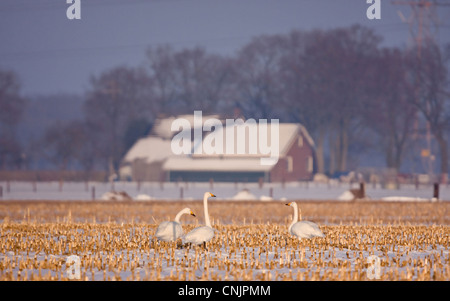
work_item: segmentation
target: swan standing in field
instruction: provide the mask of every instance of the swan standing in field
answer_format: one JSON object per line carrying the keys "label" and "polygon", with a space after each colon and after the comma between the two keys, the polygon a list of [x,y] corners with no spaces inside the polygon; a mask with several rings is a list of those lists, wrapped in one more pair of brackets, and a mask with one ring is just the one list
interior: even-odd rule
{"label": "swan standing in field", "polygon": [[318,225],[310,221],[298,221],[298,207],[296,202],[291,202],[284,205],[293,207],[294,211],[294,217],[292,222],[289,227],[288,232],[293,235],[299,238],[301,238],[326,237],[320,229]]}
{"label": "swan standing in field", "polygon": [[190,243],[195,245],[204,244],[209,241],[214,237],[214,230],[211,225],[208,212],[207,201],[208,197],[216,197],[215,195],[209,192],[205,192],[203,200],[205,222],[205,226],[198,227],[194,229],[185,235],[182,239],[184,244],[186,243]]}
{"label": "swan standing in field", "polygon": [[179,212],[176,216],[174,221],[165,221],[160,224],[157,229],[155,233],[155,237],[159,240],[166,241],[175,241],[181,236],[185,233],[184,232],[180,223],[180,219],[183,214],[189,214],[195,217],[195,215],[190,208],[185,208]]}

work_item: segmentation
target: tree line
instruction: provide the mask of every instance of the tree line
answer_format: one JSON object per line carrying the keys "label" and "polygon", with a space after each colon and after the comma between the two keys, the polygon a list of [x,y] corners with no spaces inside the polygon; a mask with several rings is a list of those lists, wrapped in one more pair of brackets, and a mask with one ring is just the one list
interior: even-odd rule
{"label": "tree line", "polygon": [[[408,151],[422,149],[422,157],[427,156],[423,138],[428,130],[437,145],[438,171],[444,181],[448,172],[448,139],[450,131],[450,111],[449,74],[450,44],[442,48],[431,41],[422,42],[421,48],[381,47],[382,38],[369,28],[356,25],[348,27],[325,30],[295,31],[286,34],[264,35],[254,38],[232,56],[217,55],[199,47],[177,50],[170,46],[150,47],[145,54],[145,63],[137,67],[118,66],[90,77],[88,89],[84,93],[84,119],[49,126],[42,140],[45,156],[63,171],[75,163],[85,171],[100,169],[116,171],[124,154],[138,138],[146,134],[159,115],[190,114],[195,110],[231,117],[238,107],[247,118],[278,118],[282,122],[299,122],[305,126],[315,141],[317,172],[331,174],[348,170],[350,165],[349,152],[373,150],[383,156],[386,167],[399,171]],[[14,132],[27,101],[21,97],[17,76],[11,71],[0,71],[0,169],[19,168],[21,160],[21,146],[16,142]]]}

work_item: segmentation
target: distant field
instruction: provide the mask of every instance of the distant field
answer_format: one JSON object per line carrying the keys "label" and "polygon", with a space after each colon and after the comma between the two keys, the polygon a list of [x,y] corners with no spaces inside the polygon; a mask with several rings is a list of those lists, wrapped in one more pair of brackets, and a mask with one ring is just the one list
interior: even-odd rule
{"label": "distant field", "polygon": [[[179,248],[174,244],[160,243],[152,238],[157,226],[163,220],[172,220],[177,212],[185,207],[190,207],[198,217],[183,216],[181,221],[186,232],[204,223],[202,202],[198,201],[105,202],[37,201],[0,201],[0,280],[68,280],[68,256],[75,255],[80,259],[80,280],[369,280],[373,279],[390,280],[450,280],[450,202],[330,202],[320,201],[298,202],[303,219],[317,222],[327,237],[310,240],[299,240],[287,234],[287,227],[292,217],[292,208],[285,206],[283,202],[209,201],[209,212],[216,234],[206,248]],[[371,255],[375,255],[379,261],[368,262]]]}
{"label": "distant field", "polygon": [[[42,223],[65,222],[70,217],[72,222],[81,223],[103,223],[107,222],[120,223],[141,223],[152,224],[166,220],[172,220],[177,212],[185,207],[189,207],[197,214],[197,218],[184,216],[181,221],[186,224],[203,223],[203,208],[202,201],[150,201],[146,202],[74,201],[0,201],[0,222],[6,218],[11,221],[20,222],[26,221]],[[401,223],[450,225],[450,202],[392,202],[360,201],[354,202],[314,201],[297,201],[301,210],[303,218],[311,220],[321,224],[392,224]],[[279,201],[262,202],[258,201],[220,201],[209,199],[209,213],[213,223],[228,224],[273,223],[286,224],[291,220],[292,208],[283,205],[287,202]]]}

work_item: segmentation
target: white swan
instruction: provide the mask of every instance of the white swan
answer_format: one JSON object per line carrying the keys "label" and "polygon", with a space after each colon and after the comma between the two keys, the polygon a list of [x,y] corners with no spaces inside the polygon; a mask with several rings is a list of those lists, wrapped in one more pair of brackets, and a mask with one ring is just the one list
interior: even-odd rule
{"label": "white swan", "polygon": [[207,191],[204,195],[203,202],[204,210],[205,226],[198,227],[194,229],[185,235],[182,239],[184,243],[189,243],[197,245],[210,241],[214,236],[214,230],[211,225],[208,212],[207,201],[208,197],[216,197],[215,195]]}
{"label": "white swan", "polygon": [[165,221],[160,224],[157,229],[155,233],[155,237],[159,240],[166,241],[175,241],[181,236],[185,233],[184,232],[180,223],[180,219],[183,214],[189,214],[195,217],[195,215],[190,208],[185,208],[179,212],[176,216],[174,221]]}
{"label": "white swan", "polygon": [[299,238],[325,237],[325,236],[317,224],[309,221],[298,221],[298,207],[296,202],[291,202],[284,205],[290,206],[294,208],[294,217],[292,222],[289,227],[288,232],[293,235]]}

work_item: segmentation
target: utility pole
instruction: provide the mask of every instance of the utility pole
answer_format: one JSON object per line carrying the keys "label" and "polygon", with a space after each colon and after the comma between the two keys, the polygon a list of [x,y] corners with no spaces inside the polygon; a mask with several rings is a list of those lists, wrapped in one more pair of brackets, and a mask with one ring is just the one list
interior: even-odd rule
{"label": "utility pole", "polygon": [[391,4],[398,5],[405,5],[411,7],[412,15],[407,19],[399,10],[398,14],[403,22],[408,23],[410,32],[414,42],[418,47],[418,56],[420,59],[422,46],[427,41],[435,41],[438,32],[439,20],[437,16],[436,9],[439,6],[450,6],[450,2],[447,3],[430,0],[393,0]]}
{"label": "utility pole", "polygon": [[[122,113],[116,111],[117,107],[118,106],[114,105],[110,108],[114,111],[111,113],[115,116],[112,117],[113,122],[112,125],[112,135],[111,139],[112,139],[111,143],[112,151],[110,155],[108,165],[109,163],[109,176],[111,182],[111,178],[115,178],[118,176],[116,172],[117,172],[114,164],[116,156],[118,149],[118,141],[117,124],[118,114]],[[103,90],[103,93],[109,95],[114,103],[117,101],[117,97],[121,91],[116,81],[112,79],[109,84],[107,89]]]}
{"label": "utility pole", "polygon": [[[398,13],[401,19],[404,23],[408,23],[410,33],[417,50],[417,58],[420,63],[422,56],[422,47],[424,44],[429,42],[436,43],[439,26],[439,19],[436,10],[438,6],[450,6],[450,2],[439,2],[435,0],[394,0],[390,2],[395,5],[402,5],[409,6],[412,12],[412,14],[407,18],[399,11]],[[421,157],[426,160],[426,168],[430,177],[433,175],[433,164],[435,157],[432,153],[431,147],[432,143],[432,138],[429,120],[426,123],[426,132],[425,136],[426,140],[426,149],[421,149]],[[415,85],[416,89],[415,94],[419,98],[418,85]],[[429,113],[429,103],[427,102],[425,110]],[[418,129],[418,116],[416,116],[416,125]]]}

